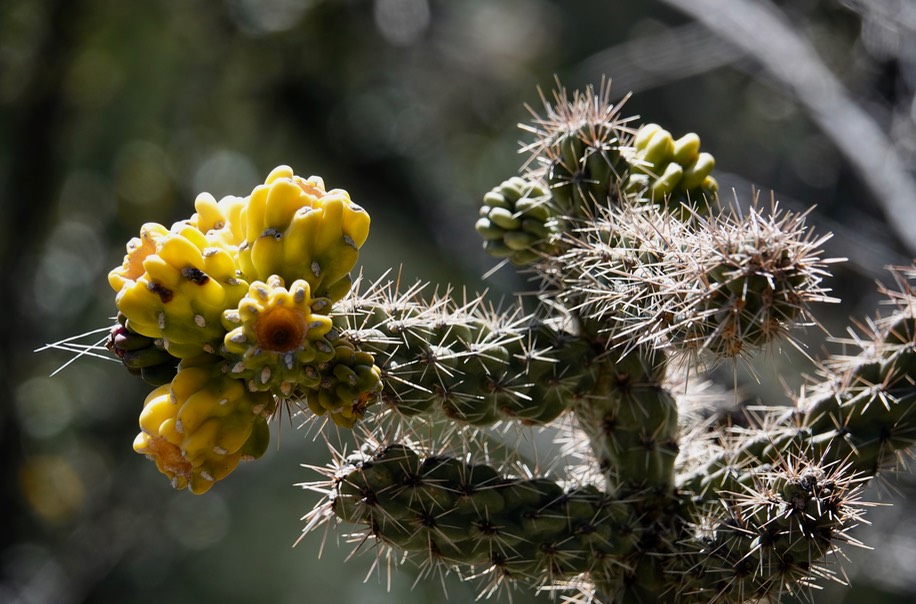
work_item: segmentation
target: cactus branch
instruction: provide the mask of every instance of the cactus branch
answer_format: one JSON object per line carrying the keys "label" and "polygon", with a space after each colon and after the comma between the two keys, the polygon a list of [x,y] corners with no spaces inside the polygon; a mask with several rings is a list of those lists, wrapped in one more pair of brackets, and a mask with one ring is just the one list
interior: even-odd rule
{"label": "cactus branch", "polygon": [[[720,207],[714,159],[693,132],[676,137],[656,123],[637,125],[603,83],[571,95],[561,86],[523,128],[532,138],[522,170],[485,193],[474,227],[486,252],[524,271],[540,287],[511,304],[494,305],[486,296],[383,277],[370,284],[350,276],[369,233],[370,215],[345,192],[281,165],[246,197],[198,195],[192,217],[169,227],[149,222],[127,246],[124,261],[108,275],[119,313],[106,346],[125,368],[155,386],[143,404],[134,450],[149,457],[176,488],[204,494],[243,462],[261,457],[270,440],[268,421],[279,409],[298,408],[325,432],[330,422],[354,438],[356,450],[332,450],[319,480],[302,485],[324,496],[306,516],[306,531],[340,525],[358,545],[389,561],[414,560],[424,576],[448,572],[484,581],[483,596],[520,583],[547,590],[573,589],[580,601],[683,604],[756,602],[796,593],[837,575],[831,563],[851,544],[867,506],[860,495],[867,482],[895,465],[916,442],[916,264],[893,271],[896,288],[882,288],[890,311],[850,331],[845,353],[828,357],[792,407],[759,406],[738,426],[702,416],[692,391],[716,363],[746,361],[762,350],[776,355],[799,326],[817,325],[815,303],[830,302],[829,265],[820,248],[830,235],[814,235],[808,217],[755,203],[747,212]],[[517,444],[544,440],[551,434],[562,454],[526,465]]]}

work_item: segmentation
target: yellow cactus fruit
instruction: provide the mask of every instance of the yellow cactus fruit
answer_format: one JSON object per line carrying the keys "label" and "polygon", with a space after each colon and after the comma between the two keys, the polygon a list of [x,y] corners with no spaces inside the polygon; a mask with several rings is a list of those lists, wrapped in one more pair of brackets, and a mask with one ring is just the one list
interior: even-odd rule
{"label": "yellow cactus fruit", "polygon": [[248,279],[265,281],[272,275],[278,275],[288,283],[303,278],[317,296],[339,300],[349,291],[349,273],[357,261],[359,249],[368,237],[370,219],[365,210],[352,202],[347,192],[340,189],[326,190],[322,179],[314,176],[307,179],[294,175],[289,166],[280,166],[271,172],[264,185],[255,187],[240,215],[246,237],[239,247],[238,259],[241,270]]}
{"label": "yellow cactus fruit", "polygon": [[380,369],[375,365],[373,356],[366,352],[357,350],[352,343],[343,338],[334,343],[335,358],[321,366],[321,381],[318,387],[307,391],[306,400],[309,407],[316,415],[329,415],[336,425],[346,428],[352,428],[355,422],[363,416],[367,407],[373,402],[382,387]]}
{"label": "yellow cactus fruit", "polygon": [[329,298],[313,298],[308,281],[296,280],[287,289],[281,277],[273,274],[266,283],[258,281],[251,284],[247,295],[239,303],[238,308],[224,311],[223,324],[227,331],[223,344],[223,353],[230,361],[230,376],[244,381],[252,391],[271,391],[281,397],[289,397],[297,387],[316,387],[319,382],[318,365],[334,358],[334,347],[331,341],[336,337],[331,318],[325,314],[332,307]]}
{"label": "yellow cactus fruit", "polygon": [[126,253],[122,265],[110,271],[108,278],[110,285],[115,292],[119,291],[125,286],[137,281],[146,272],[142,265],[145,259],[156,252],[158,243],[163,238],[168,235],[168,229],[161,224],[153,223],[148,223],[141,227],[140,236],[132,238],[126,245]]}
{"label": "yellow cactus fruit", "polygon": [[227,196],[217,201],[210,193],[201,193],[195,200],[195,212],[187,222],[205,235],[210,245],[224,249],[233,255],[237,253],[238,247],[244,240],[244,232],[241,220],[241,212],[247,203],[247,199],[234,196]]}
{"label": "yellow cactus fruit", "polygon": [[151,458],[159,470],[169,478],[176,489],[188,488],[195,494],[205,493],[218,481],[230,474],[242,460],[259,456],[264,450],[266,419],[275,410],[276,402],[268,393],[250,393],[242,383],[223,374],[221,360],[208,357],[205,361],[181,366],[172,383],[155,389],[147,396],[139,421],[141,430],[134,442],[134,450]]}
{"label": "yellow cactus fruit", "polygon": [[162,340],[163,347],[175,357],[183,358],[217,350],[225,333],[221,321],[223,310],[235,307],[247,290],[247,283],[239,279],[236,261],[232,253],[221,246],[212,246],[206,235],[191,223],[176,223],[170,231],[156,224],[144,225],[139,239],[135,238],[128,245],[124,264],[110,272],[109,282],[117,292],[116,305],[126,317],[131,328],[141,335]]}

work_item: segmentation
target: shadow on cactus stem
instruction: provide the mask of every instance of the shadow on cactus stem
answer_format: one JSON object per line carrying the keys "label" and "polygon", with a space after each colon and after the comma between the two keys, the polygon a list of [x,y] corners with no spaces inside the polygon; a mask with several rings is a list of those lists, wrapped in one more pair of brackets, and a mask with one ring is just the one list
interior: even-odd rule
{"label": "shadow on cactus stem", "polygon": [[[537,290],[508,305],[440,286],[401,283],[400,278],[350,279],[369,229],[369,214],[345,192],[280,166],[246,197],[197,197],[194,216],[169,228],[150,223],[128,244],[124,264],[110,273],[120,315],[109,336],[109,348],[128,369],[156,385],[144,404],[135,450],[152,458],[176,488],[203,494],[245,461],[261,456],[270,438],[267,422],[281,409],[298,409],[329,444],[330,460],[305,487],[324,497],[305,517],[305,532],[341,526],[358,551],[371,551],[382,563],[416,562],[423,578],[449,573],[481,582],[484,597],[521,585],[557,593],[570,602],[681,603],[778,601],[783,594],[804,594],[821,580],[843,580],[838,564],[868,506],[859,496],[868,480],[895,467],[915,440],[916,266],[892,269],[896,287],[881,289],[891,310],[852,331],[844,353],[823,360],[821,375],[802,390],[791,408],[760,402],[740,424],[717,421],[704,409],[736,394],[699,389],[709,368],[793,343],[794,328],[817,323],[811,304],[832,301],[821,246],[830,235],[814,236],[801,215],[755,204],[747,212],[719,208],[714,159],[694,132],[676,137],[657,124],[636,125],[605,82],[569,96],[562,85],[522,129],[533,137],[520,173],[486,192],[475,226],[485,250],[529,275]],[[526,456],[518,444],[552,433],[560,453]]]}

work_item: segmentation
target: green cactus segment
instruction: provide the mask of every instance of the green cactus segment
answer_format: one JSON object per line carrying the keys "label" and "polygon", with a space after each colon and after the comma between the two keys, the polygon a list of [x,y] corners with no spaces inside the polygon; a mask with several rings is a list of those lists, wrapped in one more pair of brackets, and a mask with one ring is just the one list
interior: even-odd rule
{"label": "green cactus segment", "polygon": [[630,134],[619,114],[622,104],[611,104],[610,81],[604,81],[597,90],[589,86],[584,93],[577,92],[570,98],[562,87],[555,92],[553,103],[542,97],[544,104],[544,116],[532,111],[533,123],[520,126],[534,135],[536,139],[522,149],[533,155],[529,162],[536,162],[540,168],[531,171],[547,181],[556,206],[566,217],[583,218],[593,214],[595,208],[605,206],[617,199],[618,185],[628,172],[628,165],[622,153],[629,145]]}
{"label": "green cactus segment", "polygon": [[674,481],[674,464],[678,451],[677,428],[678,418],[676,402],[669,392],[661,386],[667,364],[662,351],[647,349],[636,349],[612,362],[605,360],[601,370],[598,384],[591,394],[577,402],[575,411],[583,430],[588,434],[598,463],[607,478],[609,490],[620,495],[651,490],[663,499],[670,495]]}
{"label": "green cactus segment", "polygon": [[685,475],[681,486],[706,498],[716,498],[721,491],[737,491],[754,479],[755,468],[771,463],[796,450],[824,464],[842,464],[848,472],[872,477],[884,468],[894,466],[901,452],[916,443],[916,389],[913,385],[916,381],[916,333],[913,329],[916,297],[908,291],[903,295],[896,293],[890,298],[898,306],[894,314],[873,323],[871,330],[854,341],[863,349],[858,355],[840,357],[825,367],[826,379],[808,390],[810,394],[801,398],[795,410],[770,412],[756,431],[744,430],[738,446],[732,447]]}
{"label": "green cactus segment", "polygon": [[217,357],[203,356],[183,361],[171,383],[155,389],[147,397],[139,420],[141,431],[134,441],[134,450],[153,460],[159,470],[169,478],[176,489],[188,488],[195,494],[205,493],[218,481],[230,474],[242,460],[258,457],[265,451],[268,438],[267,419],[274,411],[276,400],[267,392],[249,392],[242,382],[224,375],[225,363]]}
{"label": "green cactus segment", "polygon": [[564,301],[570,301],[587,319],[599,323],[611,339],[665,347],[695,361],[701,353],[715,361],[748,356],[787,337],[791,329],[810,320],[810,303],[835,301],[822,286],[829,260],[822,259],[822,245],[830,236],[815,238],[806,228],[804,215],[775,210],[766,214],[754,207],[741,213],[731,213],[686,224],[650,209],[639,212],[609,211],[591,227],[582,229],[579,237],[559,259],[564,288],[557,295]]}
{"label": "green cactus segment", "polygon": [[[829,260],[822,259],[822,245],[830,236],[814,237],[805,224],[806,215],[779,211],[775,207],[767,216],[755,207],[740,214],[728,214],[705,222],[704,227],[687,233],[686,246],[671,257],[668,263],[681,266],[688,262],[696,268],[673,279],[664,294],[681,298],[682,304],[675,312],[670,334],[673,341],[688,350],[704,350],[719,358],[733,359],[785,339],[791,328],[810,319],[809,307],[812,302],[833,302],[822,285]],[[689,258],[689,249],[704,250]],[[663,314],[663,302],[657,312]]]}
{"label": "green cactus segment", "polygon": [[694,133],[689,133],[675,141],[670,132],[653,123],[642,126],[637,132],[633,142],[633,153],[629,155],[630,173],[624,186],[626,193],[651,203],[660,204],[678,215],[686,218],[690,212],[680,212],[683,205],[701,214],[707,214],[709,207],[717,201],[718,183],[711,175],[716,162],[711,154],[700,151],[700,138]]}
{"label": "green cactus segment", "polygon": [[[916,344],[912,330],[913,314],[900,314],[875,335],[876,346],[839,369],[830,390],[800,403],[803,414],[802,427],[811,434],[810,441],[812,450],[825,460],[848,463],[852,471],[873,475],[894,463],[901,452],[916,443],[916,365],[913,361]],[[882,335],[884,340],[896,340],[903,336],[911,339],[904,344],[880,344]]]}
{"label": "green cactus segment", "polygon": [[576,236],[566,239],[567,246],[550,271],[545,272],[542,287],[546,294],[576,313],[579,326],[591,338],[611,349],[619,344],[639,343],[642,339],[655,345],[664,338],[654,337],[658,331],[655,310],[659,294],[659,288],[667,283],[660,271],[668,251],[662,241],[658,241],[660,233],[664,233],[664,225],[652,222],[648,211],[635,216],[629,208],[606,208],[596,216],[591,224],[577,228]]}
{"label": "green cactus segment", "polygon": [[617,184],[626,172],[627,164],[621,155],[622,133],[614,124],[603,121],[584,124],[575,129],[558,132],[555,139],[549,146],[548,155],[551,159],[547,173],[547,181],[558,206],[571,216],[582,215],[584,209],[604,204],[616,195]]}
{"label": "green cactus segment", "polygon": [[[480,323],[467,325],[470,338],[462,338],[452,325],[434,326],[427,341],[411,346],[409,337],[406,344],[399,345],[387,356],[377,356],[385,379],[384,400],[401,413],[408,416],[440,411],[453,420],[473,425],[488,425],[501,420],[514,420],[529,424],[546,424],[565,411],[570,400],[587,391],[593,382],[588,360],[593,354],[589,346],[581,340],[556,334],[546,328],[521,330],[510,335],[491,330],[490,326]],[[389,334],[404,327],[395,323],[387,325]]]}
{"label": "green cactus segment", "polygon": [[556,580],[588,572],[599,572],[613,567],[612,560],[620,563],[637,552],[640,538],[638,519],[626,503],[611,499],[590,485],[567,490],[547,478],[524,479],[504,477],[493,468],[443,456],[420,458],[410,447],[396,444],[380,447],[370,455],[356,454],[338,472],[331,495],[332,512],[343,521],[365,525],[370,534],[385,545],[451,565],[489,567],[500,577]]}
{"label": "green cactus segment", "polygon": [[544,255],[555,253],[556,247],[552,241],[560,231],[558,212],[554,206],[549,190],[535,180],[528,180],[514,176],[493,189],[484,196],[479,218],[474,227],[484,241],[483,247],[490,255],[500,258],[507,258],[516,266],[524,266],[533,262]]}
{"label": "green cactus segment", "polygon": [[592,361],[596,354],[585,340],[552,329],[511,309],[504,313],[488,311],[475,303],[459,307],[446,298],[427,303],[418,296],[410,298],[387,295],[388,301],[371,295],[353,299],[350,316],[338,315],[339,327],[360,341],[361,349],[372,352],[379,367],[384,385],[381,396],[386,404],[402,416],[434,416],[442,414],[459,423],[482,426],[505,420],[533,424],[545,424],[562,414],[573,400],[586,394],[594,384]]}
{"label": "green cactus segment", "polygon": [[855,541],[845,532],[861,522],[862,509],[858,500],[858,492],[863,480],[839,464],[813,464],[801,458],[788,457],[760,472],[739,492],[731,494],[733,500],[723,515],[721,502],[709,504],[707,517],[694,518],[694,533],[681,541],[684,551],[670,558],[668,574],[681,579],[679,602],[735,602],[754,601],[792,589],[824,572],[817,564],[841,544]]}
{"label": "green cactus segment", "polygon": [[812,276],[785,251],[776,258],[772,258],[769,249],[757,250],[747,247],[737,250],[740,244],[736,243],[735,249],[725,251],[723,261],[704,267],[697,280],[705,286],[702,290],[695,290],[684,297],[687,305],[681,313],[675,315],[673,328],[669,331],[672,341],[684,349],[708,352],[718,358],[734,358],[761,348],[783,337],[790,326],[796,323],[805,312],[805,294]]}
{"label": "green cactus segment", "polygon": [[122,313],[118,313],[117,320],[109,333],[106,347],[118,357],[129,372],[140,377],[150,385],[159,386],[170,383],[177,372],[178,359],[167,352],[162,346],[160,340],[144,336],[131,329],[126,318]]}

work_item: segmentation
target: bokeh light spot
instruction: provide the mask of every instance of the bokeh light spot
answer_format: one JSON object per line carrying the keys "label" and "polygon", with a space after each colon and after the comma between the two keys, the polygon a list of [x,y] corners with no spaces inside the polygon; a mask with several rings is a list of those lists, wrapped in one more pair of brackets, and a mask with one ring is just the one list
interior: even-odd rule
{"label": "bokeh light spot", "polygon": [[76,471],[65,458],[55,455],[43,455],[29,458],[25,461],[20,469],[19,478],[23,495],[33,512],[46,522],[53,524],[65,523],[79,512],[86,498],[86,490]]}
{"label": "bokeh light spot", "polygon": [[312,0],[229,0],[230,13],[234,21],[241,31],[250,35],[257,36],[289,30],[296,26],[312,4]]}
{"label": "bokeh light spot", "polygon": [[83,109],[95,109],[105,107],[115,96],[122,87],[124,80],[124,75],[122,69],[110,54],[96,49],[88,49],[79,55],[75,60],[65,81],[66,94],[69,101]]}
{"label": "bokeh light spot", "polygon": [[73,408],[71,402],[70,394],[62,381],[47,377],[34,377],[20,384],[16,391],[16,408],[21,426],[26,433],[35,439],[49,438],[57,435],[67,427],[73,418]]}
{"label": "bokeh light spot", "polygon": [[227,504],[220,495],[212,491],[202,498],[183,493],[169,501],[166,517],[166,528],[169,534],[174,540],[187,549],[197,551],[206,549],[218,544],[226,537],[230,524],[230,516]]}
{"label": "bokeh light spot", "polygon": [[246,155],[228,150],[218,150],[209,155],[196,169],[193,176],[194,191],[207,191],[218,199],[228,195],[252,189],[260,180],[259,172],[253,163]]}
{"label": "bokeh light spot", "polygon": [[60,319],[83,312],[85,304],[93,295],[93,285],[106,259],[106,252],[96,228],[88,224],[73,220],[61,223],[49,237],[47,246],[38,262],[33,283],[34,305],[40,313]]}
{"label": "bokeh light spot", "polygon": [[376,0],[374,4],[374,15],[376,24],[379,31],[388,42],[397,46],[409,46],[418,40],[428,28],[431,18],[429,5],[426,0]]}
{"label": "bokeh light spot", "polygon": [[168,157],[159,146],[146,141],[132,141],[121,148],[115,163],[115,188],[118,195],[128,203],[137,206],[147,206],[159,202],[168,195],[171,187],[171,180]]}

